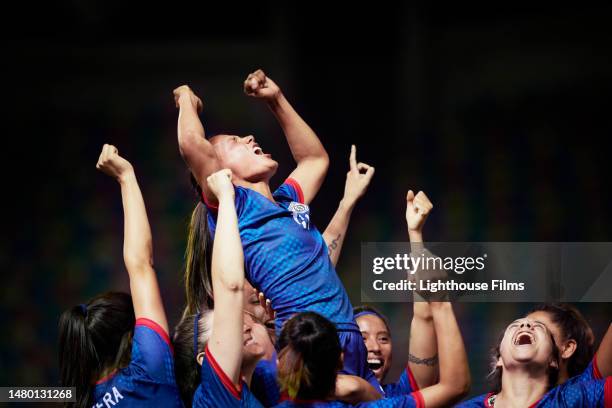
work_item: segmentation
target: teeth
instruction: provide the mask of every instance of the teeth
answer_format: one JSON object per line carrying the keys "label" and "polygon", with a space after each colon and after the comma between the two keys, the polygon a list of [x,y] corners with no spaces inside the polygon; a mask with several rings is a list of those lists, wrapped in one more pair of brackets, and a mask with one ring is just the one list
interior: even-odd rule
{"label": "teeth", "polygon": [[377,359],[369,359],[366,361],[370,364],[382,364],[381,360]]}

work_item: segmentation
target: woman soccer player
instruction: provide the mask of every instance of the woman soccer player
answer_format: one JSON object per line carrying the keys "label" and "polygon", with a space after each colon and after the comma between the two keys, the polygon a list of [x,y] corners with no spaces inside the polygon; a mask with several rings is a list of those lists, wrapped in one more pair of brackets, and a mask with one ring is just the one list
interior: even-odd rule
{"label": "woman soccer player", "polygon": [[511,323],[505,331],[493,355],[494,369],[491,375],[493,386],[492,392],[474,398],[459,405],[461,407],[591,407],[609,407],[612,403],[612,378],[587,381],[568,381],[556,386],[559,373],[559,351],[556,347],[554,337],[543,322],[523,317]]}
{"label": "woman soccer player", "polygon": [[560,303],[562,304],[546,304],[538,305],[527,314],[527,318],[540,321],[544,323],[553,336],[559,355],[559,373],[557,383],[598,380],[612,375],[612,324],[608,329],[596,353],[593,353],[594,345],[594,336],[591,328],[580,312],[572,305]]}
{"label": "woman soccer player", "polygon": [[269,298],[276,313],[276,332],[280,332],[283,323],[295,313],[308,310],[322,314],[336,324],[345,355],[343,372],[365,378],[379,388],[376,379],[367,367],[365,348],[352,314],[352,306],[328,256],[324,239],[311,223],[308,205],[318,191],[327,171],[329,160],[326,152],[316,135],[293,109],[274,82],[260,70],[249,75],[244,84],[244,90],[248,95],[265,101],[280,123],[298,166],[273,194],[268,183],[279,165],[255,141],[254,136],[217,135],[207,141],[198,114],[203,102],[185,85],[174,90],[176,104],[179,109],[178,128],[179,149],[198,184],[204,205],[199,204],[192,219],[185,280],[187,284],[187,313],[195,313],[201,304],[200,289],[204,287],[208,299],[212,299],[205,249],[209,229],[211,235],[215,233],[218,201],[206,183],[206,178],[223,167],[232,170],[232,181],[235,186],[235,204],[249,282]]}
{"label": "woman soccer player", "polygon": [[207,178],[207,188],[215,197],[218,204],[217,213],[217,229],[212,253],[211,274],[212,288],[214,292],[214,310],[209,309],[195,316],[185,315],[177,327],[174,339],[174,343],[177,350],[177,373],[182,395],[186,405],[191,403],[191,396],[194,407],[256,407],[261,406],[249,390],[248,384],[257,363],[264,356],[265,348],[254,340],[252,334],[253,321],[250,314],[242,309],[245,294],[244,263],[243,252],[238,229],[238,222],[234,202],[235,194],[231,179],[232,175],[230,170],[222,170],[213,174]]}
{"label": "woman soccer player", "polygon": [[[416,292],[413,304],[413,318],[411,323],[409,349],[409,361],[397,382],[382,385],[385,392],[385,396],[408,394],[435,383],[438,375],[438,363],[436,337],[431,311],[429,303],[417,298],[419,296]],[[372,307],[367,306],[355,307],[355,319],[361,330],[368,353],[368,364],[381,384],[383,384],[392,362],[392,344],[391,331],[386,317]],[[433,206],[428,197],[422,191],[415,194],[410,190],[407,194],[406,218],[410,243],[416,246],[423,244],[423,227],[426,219]]]}
{"label": "woman soccer player", "polygon": [[62,386],[76,386],[77,407],[105,407],[118,405],[124,407],[156,406],[178,407],[182,406],[174,375],[173,354],[168,335],[168,325],[153,265],[151,233],[143,199],[131,164],[120,156],[114,146],[104,145],[97,164],[98,169],[117,179],[121,187],[125,221],[123,257],[130,279],[131,296],[123,293],[111,292],[98,295],[85,304],[75,306],[63,313],[60,319],[59,356]]}

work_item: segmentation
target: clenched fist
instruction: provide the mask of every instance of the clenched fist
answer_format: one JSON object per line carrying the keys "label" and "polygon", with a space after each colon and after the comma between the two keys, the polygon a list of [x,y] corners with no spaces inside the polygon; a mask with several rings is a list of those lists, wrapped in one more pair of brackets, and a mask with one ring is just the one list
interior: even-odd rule
{"label": "clenched fist", "polygon": [[232,177],[232,171],[229,169],[223,169],[214,173],[207,178],[207,184],[211,191],[217,198],[220,201],[225,198],[234,199],[234,187],[231,181]]}
{"label": "clenched fist", "polygon": [[190,88],[190,87],[186,85],[182,85],[173,90],[174,99],[176,107],[179,108],[179,99],[184,95],[188,97],[191,103],[196,109],[198,113],[202,113],[203,105],[202,100],[197,96],[195,94]]}
{"label": "clenched fist", "polygon": [[104,144],[96,166],[96,168],[106,174],[115,178],[119,181],[132,174],[133,174],[133,167],[128,161],[120,156],[116,147],[112,145]]}
{"label": "clenched fist", "polygon": [[272,100],[276,98],[280,95],[280,88],[268,77],[265,74],[260,68],[258,70],[248,75],[248,76],[243,85],[244,91],[247,95],[257,98],[260,98],[266,100]]}
{"label": "clenched fist", "polygon": [[409,232],[419,232],[421,231],[427,217],[433,206],[428,197],[421,190],[415,195],[413,191],[409,190],[406,197],[407,202],[406,215],[406,219]]}

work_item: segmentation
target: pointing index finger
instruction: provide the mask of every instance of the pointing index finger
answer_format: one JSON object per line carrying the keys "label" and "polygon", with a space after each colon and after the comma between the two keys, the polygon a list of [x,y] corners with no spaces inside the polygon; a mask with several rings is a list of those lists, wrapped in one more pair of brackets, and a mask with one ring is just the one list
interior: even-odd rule
{"label": "pointing index finger", "polygon": [[356,147],[355,145],[351,145],[351,149],[349,161],[350,163],[350,169],[351,171],[355,171],[357,170],[356,153]]}

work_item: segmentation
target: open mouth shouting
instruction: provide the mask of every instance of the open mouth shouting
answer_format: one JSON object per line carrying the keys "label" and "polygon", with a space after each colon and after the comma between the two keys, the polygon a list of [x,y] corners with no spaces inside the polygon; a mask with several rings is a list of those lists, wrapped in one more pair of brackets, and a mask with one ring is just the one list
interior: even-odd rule
{"label": "open mouth shouting", "polygon": [[534,344],[536,340],[534,335],[530,332],[524,331],[519,331],[515,336],[513,343],[513,344],[517,346],[530,345]]}
{"label": "open mouth shouting", "polygon": [[254,144],[253,145],[252,150],[255,155],[262,156],[269,158],[272,156],[269,154],[264,153],[263,149],[256,143]]}
{"label": "open mouth shouting", "polygon": [[384,364],[384,360],[380,358],[370,358],[367,360],[369,368],[375,373],[382,368]]}

